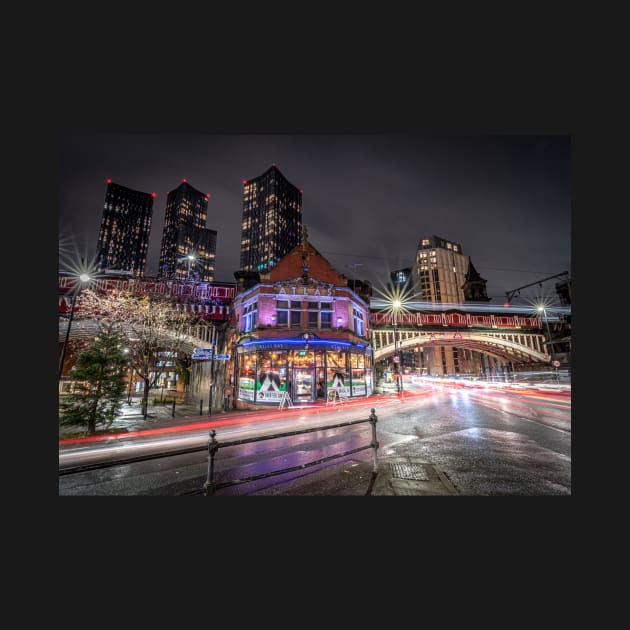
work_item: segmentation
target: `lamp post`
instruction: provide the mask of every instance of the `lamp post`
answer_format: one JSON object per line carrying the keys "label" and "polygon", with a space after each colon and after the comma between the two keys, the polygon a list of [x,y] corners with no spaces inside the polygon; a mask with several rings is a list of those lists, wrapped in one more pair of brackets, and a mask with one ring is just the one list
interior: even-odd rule
{"label": "lamp post", "polygon": [[191,279],[191,264],[192,266],[194,259],[195,261],[195,255],[191,254],[187,254],[188,268],[188,279]]}
{"label": "lamp post", "polygon": [[403,392],[402,371],[402,364],[401,349],[398,343],[397,314],[401,306],[401,301],[397,299],[392,302],[392,307],[394,327],[394,341],[395,355],[398,359],[398,390],[401,396]]}
{"label": "lamp post", "polygon": [[553,344],[549,325],[547,315],[547,311],[545,305],[540,305],[537,307],[537,311],[542,313],[546,325],[548,338],[549,338],[550,353],[552,362],[555,360],[555,356]]}
{"label": "lamp post", "polygon": [[80,282],[76,288],[72,299],[68,324],[59,363],[58,376],[58,382],[61,380],[66,350],[68,344],[75,306],[77,298],[86,284],[92,279],[87,273],[81,273],[78,278]]}
{"label": "lamp post", "polygon": [[[213,372],[214,360],[216,349],[216,345],[217,341],[214,337],[211,342],[212,350],[210,359],[209,376],[210,383],[209,388],[209,398],[208,415],[211,416],[212,412],[213,393],[214,383],[214,377]],[[216,329],[213,328],[212,334],[215,335]]]}

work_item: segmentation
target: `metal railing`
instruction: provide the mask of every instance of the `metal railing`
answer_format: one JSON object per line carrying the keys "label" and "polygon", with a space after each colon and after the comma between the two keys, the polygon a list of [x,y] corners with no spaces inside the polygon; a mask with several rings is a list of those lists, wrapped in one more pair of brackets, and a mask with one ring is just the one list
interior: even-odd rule
{"label": "metal railing", "polygon": [[[378,468],[377,451],[379,444],[376,437],[376,428],[377,418],[374,407],[370,409],[370,416],[366,419],[346,422],[337,424],[311,428],[307,429],[226,442],[220,442],[216,440],[216,431],[211,430],[209,434],[208,449],[208,465],[207,478],[203,488],[203,495],[212,496],[217,489],[243,484],[257,480],[303,469],[371,448],[374,448],[373,459],[373,474],[377,473]],[[299,465],[243,478],[217,483],[214,479],[214,465],[216,455],[219,449],[267,440],[276,439],[359,424],[368,422],[372,425],[372,440],[370,444]]]}

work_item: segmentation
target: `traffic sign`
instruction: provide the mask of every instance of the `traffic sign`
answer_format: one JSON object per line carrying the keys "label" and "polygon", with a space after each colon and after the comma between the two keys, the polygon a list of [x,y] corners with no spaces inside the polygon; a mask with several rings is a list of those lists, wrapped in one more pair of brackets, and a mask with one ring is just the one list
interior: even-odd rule
{"label": "traffic sign", "polygon": [[560,361],[556,360],[555,359],[552,363],[553,367],[557,368],[560,367]]}
{"label": "traffic sign", "polygon": [[214,356],[214,359],[219,360],[226,360],[230,359],[230,354],[218,354]]}
{"label": "traffic sign", "polygon": [[394,362],[397,363],[399,362],[399,358],[398,356],[394,356],[393,359]]}
{"label": "traffic sign", "polygon": [[210,359],[212,358],[213,348],[195,348],[191,358],[197,360]]}

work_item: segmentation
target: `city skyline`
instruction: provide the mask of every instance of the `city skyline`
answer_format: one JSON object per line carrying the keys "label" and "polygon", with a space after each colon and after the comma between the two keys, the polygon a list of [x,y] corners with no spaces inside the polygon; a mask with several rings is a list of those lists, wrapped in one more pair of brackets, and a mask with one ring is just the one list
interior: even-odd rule
{"label": "city skyline", "polygon": [[[502,301],[506,291],[571,269],[570,140],[566,135],[428,136],[416,134],[324,135],[129,134],[74,132],[60,135],[59,224],[61,248],[76,249],[91,258],[95,253],[107,179],[136,190],[156,193],[145,276],[157,275],[167,193],[185,178],[197,189],[209,194],[207,228],[217,231],[215,281],[232,283],[239,264],[244,181],[258,177],[275,162],[285,177],[303,191],[303,220],[310,242],[341,274],[371,281],[375,288],[384,286],[392,270],[412,266],[420,237],[436,235],[458,243],[487,282],[488,295],[495,304]],[[552,284],[544,292],[554,294]]]}

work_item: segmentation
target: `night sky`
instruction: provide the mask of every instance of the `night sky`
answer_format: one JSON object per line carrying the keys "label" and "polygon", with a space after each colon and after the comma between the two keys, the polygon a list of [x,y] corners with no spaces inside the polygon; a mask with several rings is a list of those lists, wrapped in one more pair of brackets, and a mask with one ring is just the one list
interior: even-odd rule
{"label": "night sky", "polygon": [[[242,208],[242,180],[259,176],[274,163],[292,184],[303,190],[303,219],[311,243],[340,272],[352,277],[351,265],[356,264],[356,276],[381,287],[389,280],[389,271],[412,265],[420,237],[435,235],[460,244],[487,283],[488,296],[497,304],[504,302],[505,292],[571,269],[570,137],[562,135],[431,136],[411,134],[321,135],[131,134],[68,132],[59,137],[59,228],[60,250],[74,249],[91,259],[95,254],[108,177],[125,187],[156,194],[145,275],[156,276],[167,192],[178,186],[183,178],[200,191],[210,193],[207,227],[218,231],[215,281],[234,282],[233,272],[239,267]],[[555,280],[522,294],[553,296]]]}

